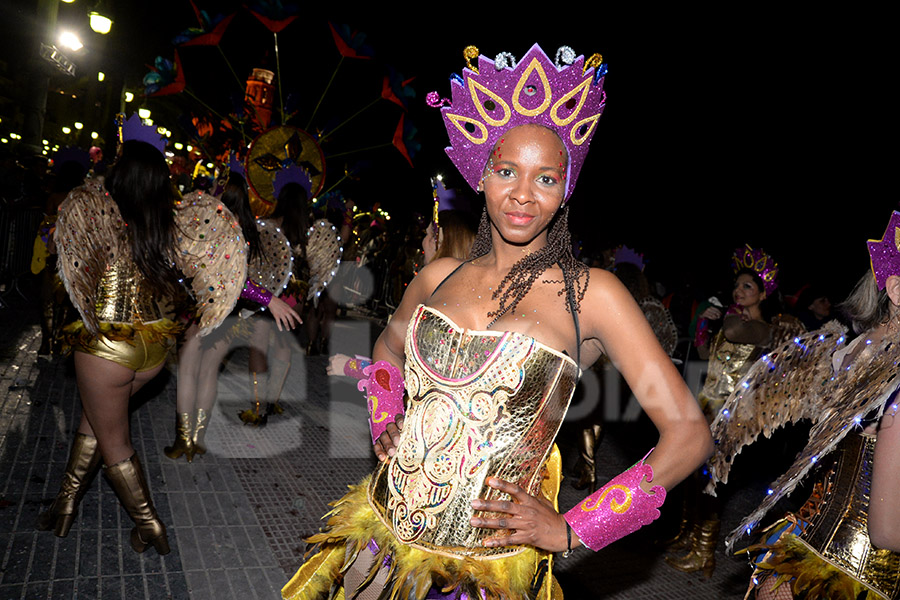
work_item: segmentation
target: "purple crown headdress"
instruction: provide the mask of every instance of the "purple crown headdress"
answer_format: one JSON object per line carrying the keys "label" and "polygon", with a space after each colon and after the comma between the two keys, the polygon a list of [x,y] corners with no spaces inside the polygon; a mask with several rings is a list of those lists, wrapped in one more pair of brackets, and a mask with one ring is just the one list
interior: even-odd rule
{"label": "purple crown headdress", "polygon": [[879,290],[884,289],[888,277],[892,275],[900,275],[900,212],[893,211],[882,238],[877,240],[869,240],[867,244],[870,257],[871,266]]}
{"label": "purple crown headdress", "polygon": [[234,152],[230,152],[230,159],[227,165],[228,169],[228,173],[235,173],[240,175],[246,178],[243,162],[239,160]]}
{"label": "purple crown headdress", "polygon": [[624,245],[620,245],[616,249],[614,257],[614,268],[620,264],[625,263],[629,263],[637,267],[642,271],[646,267],[643,255],[635,250]]}
{"label": "purple crown headdress", "polygon": [[119,132],[120,142],[135,140],[147,143],[155,147],[164,156],[167,139],[159,134],[156,126],[149,125],[144,125],[141,119],[137,113],[133,113],[126,121],[123,114],[116,116],[120,123]]}
{"label": "purple crown headdress", "polygon": [[748,269],[754,272],[763,281],[765,293],[770,296],[778,287],[777,276],[778,272],[778,268],[777,264],[773,258],[765,253],[761,248],[754,249],[748,244],[741,248],[737,248],[734,253],[733,260],[733,268],[736,273],[743,269]]}
{"label": "purple crown headdress", "polygon": [[[441,109],[451,145],[445,150],[473,190],[477,187],[494,146],[504,133],[515,127],[528,124],[542,125],[554,131],[565,145],[568,155],[565,199],[569,198],[573,190],[605,103],[605,94],[602,89],[606,68],[599,53],[586,60],[567,47],[559,48],[555,64],[536,43],[517,64],[510,53],[502,53],[493,61],[478,54],[478,49],[471,45],[464,51],[469,68],[463,70],[463,77],[455,76],[451,81],[451,105]],[[432,93],[427,101],[433,106],[445,103]],[[478,56],[478,68],[473,68],[469,60]]]}
{"label": "purple crown headdress", "polygon": [[307,172],[300,167],[293,166],[282,170],[277,173],[273,183],[274,193],[274,199],[277,200],[283,187],[289,183],[298,183],[305,189],[308,196],[311,192],[311,180]]}

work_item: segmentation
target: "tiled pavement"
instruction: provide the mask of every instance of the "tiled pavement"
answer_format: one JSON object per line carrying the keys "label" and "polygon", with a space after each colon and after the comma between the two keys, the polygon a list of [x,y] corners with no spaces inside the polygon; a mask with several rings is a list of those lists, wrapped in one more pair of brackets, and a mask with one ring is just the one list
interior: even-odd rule
{"label": "tiled pavement", "polygon": [[[131,550],[128,540],[131,524],[107,483],[97,480],[83,501],[80,516],[67,539],[33,530],[36,515],[54,498],[80,412],[71,364],[61,359],[37,358],[39,332],[27,310],[0,309],[0,543],[0,600],[25,598],[136,599],[230,599],[279,598],[278,591],[300,562],[305,547],[301,539],[317,530],[328,503],[372,468],[360,398],[351,386],[326,378],[324,358],[307,356],[296,346],[293,365],[284,396],[285,414],[271,418],[267,428],[242,427],[236,413],[248,406],[249,390],[246,374],[246,354],[239,349],[228,361],[220,379],[220,398],[207,435],[209,452],[189,463],[163,457],[162,448],[173,441],[175,376],[165,371],[133,404],[132,436],[146,470],[159,514],[168,527],[172,553],[160,558],[152,549],[140,556]],[[748,572],[744,561],[725,556],[720,543],[717,570],[711,580],[670,570],[650,542],[664,533],[665,522],[594,554],[584,549],[556,565],[566,598],[689,598],[693,600],[743,598]],[[609,478],[627,467],[653,442],[645,422],[612,425],[600,448],[600,477]],[[343,321],[333,334],[333,348],[348,353],[365,353],[372,337],[366,323]],[[724,530],[752,508],[752,495],[741,490],[728,500]],[[574,462],[576,424],[565,427],[559,441],[568,467]],[[560,505],[572,506],[581,496],[565,481]],[[670,522],[678,513],[674,503],[665,516]]]}

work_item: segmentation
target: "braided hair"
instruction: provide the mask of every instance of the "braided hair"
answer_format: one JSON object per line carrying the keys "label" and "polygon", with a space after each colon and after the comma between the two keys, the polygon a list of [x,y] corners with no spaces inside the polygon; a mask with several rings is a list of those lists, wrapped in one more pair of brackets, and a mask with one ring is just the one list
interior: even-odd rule
{"label": "braided hair", "polygon": [[[548,233],[547,243],[543,248],[524,257],[516,262],[492,294],[492,298],[500,301],[497,309],[488,313],[492,320],[488,325],[489,328],[508,312],[513,311],[531,288],[534,282],[546,270],[556,264],[560,266],[563,276],[563,281],[547,281],[551,283],[563,283],[558,295],[566,294],[567,310],[579,311],[589,282],[589,268],[575,258],[572,252],[571,236],[568,225],[568,206],[564,206],[554,217]],[[484,208],[475,241],[469,256],[470,261],[485,255],[492,249],[491,227],[486,207]]]}

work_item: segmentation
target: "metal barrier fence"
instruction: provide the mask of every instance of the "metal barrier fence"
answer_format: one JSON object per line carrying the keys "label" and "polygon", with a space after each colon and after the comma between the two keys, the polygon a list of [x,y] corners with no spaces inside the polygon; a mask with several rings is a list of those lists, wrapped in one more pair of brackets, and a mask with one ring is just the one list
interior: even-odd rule
{"label": "metal barrier fence", "polygon": [[18,279],[30,272],[35,236],[38,228],[43,218],[43,211],[39,208],[27,208],[1,207],[0,212],[0,281],[5,287],[6,294],[17,287]]}

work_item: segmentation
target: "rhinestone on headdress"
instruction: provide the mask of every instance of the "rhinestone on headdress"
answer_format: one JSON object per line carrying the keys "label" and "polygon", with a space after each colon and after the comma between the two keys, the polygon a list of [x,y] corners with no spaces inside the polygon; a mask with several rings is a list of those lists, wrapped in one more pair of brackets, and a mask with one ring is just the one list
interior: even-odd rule
{"label": "rhinestone on headdress", "polygon": [[871,267],[877,283],[878,289],[884,289],[888,277],[892,275],[900,275],[900,212],[894,211],[891,216],[884,233],[881,239],[866,241],[870,257]]}
{"label": "rhinestone on headdress", "polygon": [[748,269],[753,271],[763,281],[765,293],[770,296],[778,287],[777,276],[778,272],[778,268],[777,264],[773,258],[765,253],[761,248],[753,249],[748,243],[745,247],[736,249],[733,258],[733,267],[735,274],[743,269]]}
{"label": "rhinestone on headdress", "polygon": [[[441,109],[451,145],[445,151],[474,190],[477,186],[495,144],[506,131],[521,125],[536,124],[549,128],[557,134],[565,146],[569,157],[566,175],[566,199],[570,196],[580,171],[598,120],[605,106],[605,94],[602,89],[606,68],[597,54],[586,62],[583,56],[574,57],[574,51],[565,46],[556,54],[560,64],[555,64],[536,43],[518,63],[509,53],[502,53],[495,62],[478,54],[478,50],[471,46],[466,49],[465,57],[469,68],[463,69],[463,77],[456,76],[451,79],[451,105]],[[477,56],[477,68],[469,62]]]}

